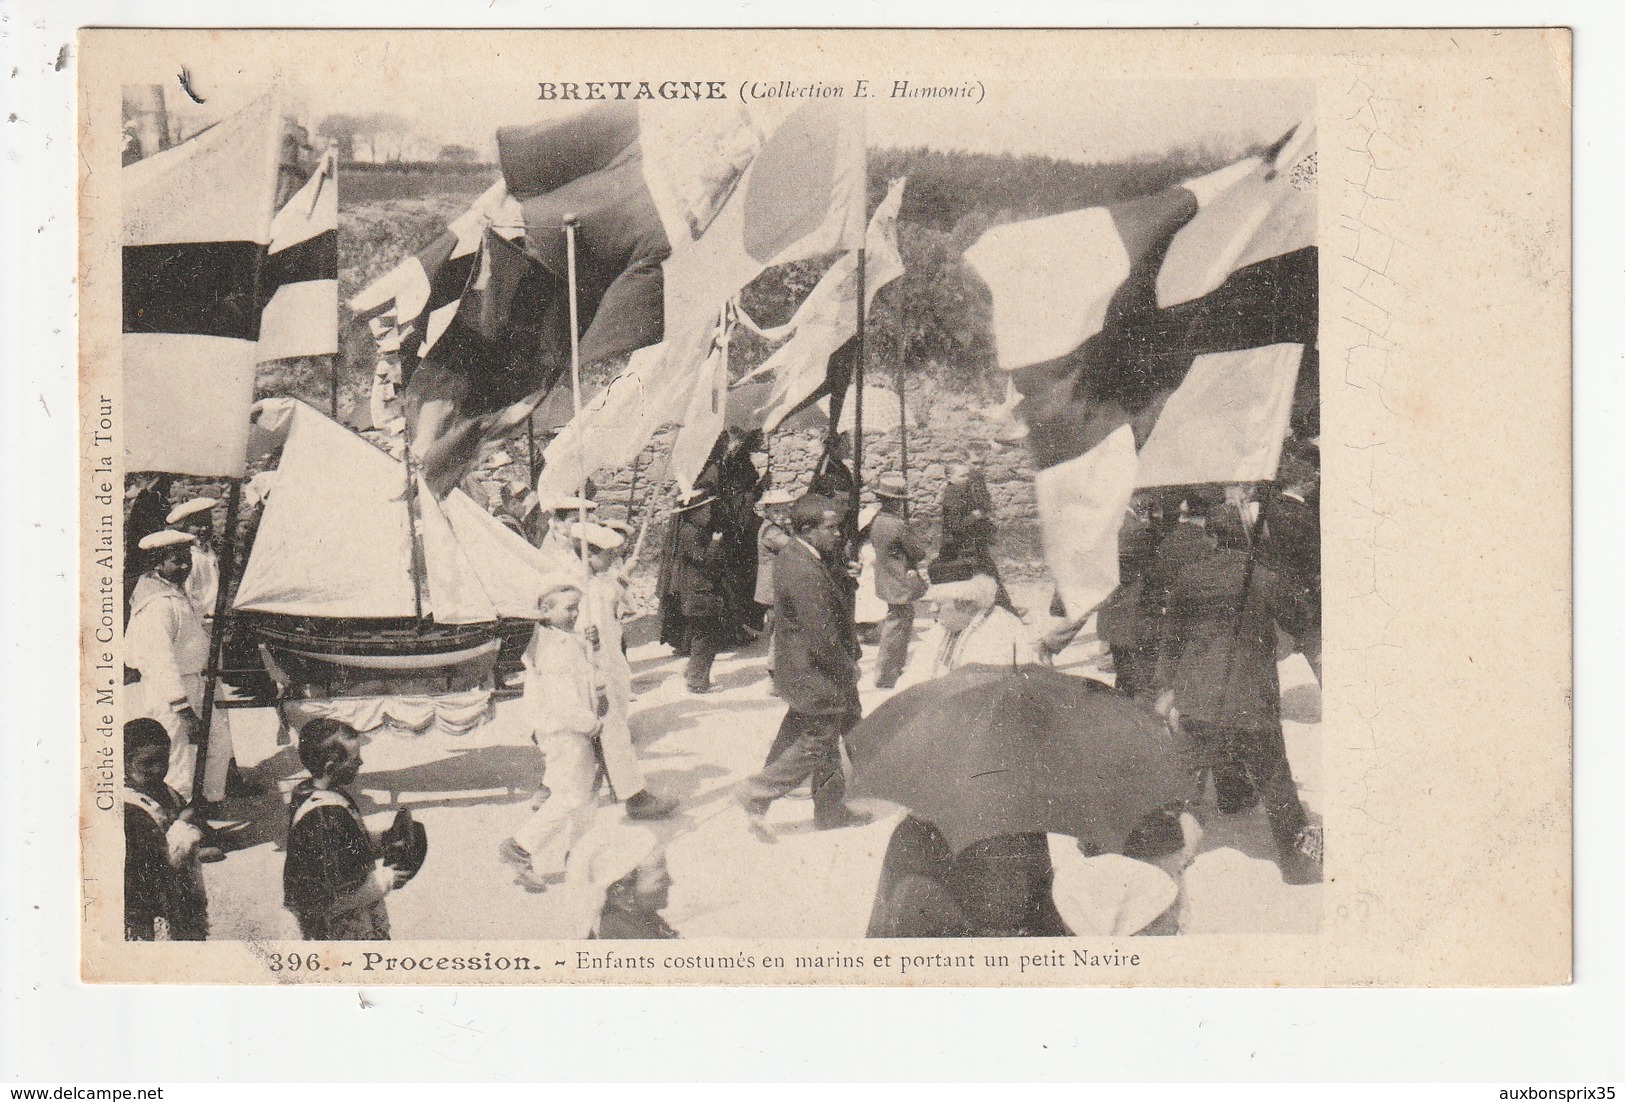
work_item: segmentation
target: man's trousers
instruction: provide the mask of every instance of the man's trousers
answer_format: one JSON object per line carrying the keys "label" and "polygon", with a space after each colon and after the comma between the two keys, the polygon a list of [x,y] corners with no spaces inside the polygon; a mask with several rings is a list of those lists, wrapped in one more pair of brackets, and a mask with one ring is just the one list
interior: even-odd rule
{"label": "man's trousers", "polygon": [[845,783],[841,768],[839,740],[852,729],[859,717],[855,712],[811,715],[792,710],[785,716],[763,769],[745,783],[745,799],[764,811],[770,802],[787,794],[811,779],[815,823],[823,824],[839,821],[845,806]]}

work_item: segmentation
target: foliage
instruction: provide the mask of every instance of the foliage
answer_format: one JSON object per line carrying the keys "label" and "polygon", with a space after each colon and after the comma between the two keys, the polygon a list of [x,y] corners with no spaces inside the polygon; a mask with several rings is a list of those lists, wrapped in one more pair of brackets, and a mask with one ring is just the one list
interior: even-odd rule
{"label": "foliage", "polygon": [[1141,158],[1125,162],[1079,164],[1036,155],[1019,156],[948,152],[920,149],[871,149],[869,159],[869,197],[871,209],[881,200],[888,180],[905,175],[909,181],[900,213],[900,222],[925,225],[954,235],[967,247],[987,226],[1107,204],[1150,193],[1220,166],[1233,158],[1205,152],[1177,150],[1156,158]]}
{"label": "foliage", "polygon": [[366,145],[372,161],[389,159],[392,153],[398,158],[402,139],[411,131],[410,123],[403,115],[391,112],[372,112],[360,114],[336,113],[326,115],[318,125],[317,135],[338,142],[340,161],[354,160],[358,146]]}

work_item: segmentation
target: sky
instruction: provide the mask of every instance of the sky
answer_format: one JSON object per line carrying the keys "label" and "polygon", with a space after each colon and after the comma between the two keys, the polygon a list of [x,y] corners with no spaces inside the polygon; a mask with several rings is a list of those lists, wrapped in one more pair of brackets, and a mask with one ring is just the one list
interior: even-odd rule
{"label": "sky", "polygon": [[[1226,153],[1273,139],[1313,111],[1313,90],[1303,82],[1214,80],[1102,81],[1021,82],[987,87],[985,102],[873,99],[866,114],[871,147],[923,146],[938,149],[1042,154],[1080,162],[1112,162],[1184,148],[1204,148]],[[474,148],[485,159],[493,159],[496,127],[564,117],[580,108],[536,102],[534,83],[496,80],[447,86],[404,85],[352,77],[342,84],[288,89],[311,131],[329,113],[391,112],[406,118],[414,139],[408,159],[433,157],[442,146],[457,144]],[[250,96],[254,89],[225,87],[197,89],[209,102],[191,110],[198,118],[214,118]],[[184,104],[172,86],[169,102]]]}

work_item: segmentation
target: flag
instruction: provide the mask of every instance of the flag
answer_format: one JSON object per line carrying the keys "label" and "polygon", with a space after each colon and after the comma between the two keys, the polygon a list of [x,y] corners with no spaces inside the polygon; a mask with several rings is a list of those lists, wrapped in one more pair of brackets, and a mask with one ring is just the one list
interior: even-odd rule
{"label": "flag", "polygon": [[1069,614],[1077,618],[1096,606],[1118,586],[1118,533],[1133,493],[1137,459],[1132,428],[1125,424],[1108,435],[1100,445],[1079,456],[1040,471],[1035,476],[1035,495],[1042,520],[1042,544],[1057,592]]}
{"label": "flag", "polygon": [[[766,267],[854,246],[862,237],[865,177],[861,116],[850,110],[811,104],[788,113],[737,104],[702,115],[649,108],[638,114],[637,149],[645,193],[656,211],[669,254],[660,268],[661,343],[637,351],[609,388],[614,393],[601,403],[591,402],[549,447],[539,486],[569,477],[571,493],[592,471],[629,462],[662,424],[684,421],[692,404],[707,409],[718,376],[715,355],[718,311]],[[631,195],[623,160],[606,164],[626,202],[635,202],[642,218],[644,195]],[[619,293],[635,312],[648,309],[647,284],[640,276]],[[578,236],[584,249],[592,245],[585,219]],[[588,331],[607,308],[601,299]],[[607,141],[596,148],[599,160],[607,158]],[[527,227],[532,213],[541,208],[527,204]],[[571,213],[589,209],[583,201]]]}
{"label": "flag", "polygon": [[1275,474],[1288,424],[1304,346],[1296,344],[1274,344],[1259,348],[1197,356],[1182,384],[1170,395],[1141,451],[1133,485],[1140,487],[1171,486],[1219,482],[1242,483],[1270,480]]}
{"label": "flag", "polygon": [[484,441],[518,426],[532,409],[530,395],[547,392],[562,374],[566,362],[544,356],[546,333],[566,304],[557,291],[555,279],[531,259],[523,249],[489,229],[485,233],[466,285],[456,300],[427,315],[423,358],[406,387],[404,410],[426,481],[437,495],[443,496],[467,474]]}
{"label": "flag", "polygon": [[[822,393],[844,392],[845,386],[830,388],[832,355],[852,340],[856,332],[856,255],[848,253],[840,257],[814,288],[787,326],[791,338],[762,364],[741,379],[741,383],[772,372],[774,385],[760,412],[760,426],[768,432]],[[903,274],[904,269],[897,243],[896,224],[906,180],[894,180],[870,221],[865,238],[865,310],[869,308],[879,290]],[[843,381],[850,382],[850,371]],[[849,355],[855,359],[855,347]]]}
{"label": "flag", "polygon": [[509,241],[522,236],[523,230],[517,203],[508,195],[505,185],[499,180],[431,241],[358,293],[347,304],[355,318],[368,320],[381,352],[396,354],[402,367],[402,382],[408,382],[417,363],[426,356],[434,341],[425,340],[432,328],[438,336],[444,329],[478,263],[479,248],[487,228]]}
{"label": "flag", "polygon": [[[590,363],[660,344],[659,368],[643,358],[650,376],[682,371],[695,386],[708,361],[716,310],[767,264],[837,247],[849,237],[851,195],[862,198],[862,133],[849,124],[826,126],[820,111],[773,115],[763,110],[725,111],[700,123],[689,113],[654,124],[650,114],[608,103],[560,123],[499,129],[498,146],[506,197],[516,205],[522,232],[514,239],[541,275],[525,280],[511,299],[512,315],[535,322],[533,352],[521,357],[449,340],[467,303],[461,291],[424,295],[432,262],[403,272],[395,296],[425,303],[416,323],[422,367],[406,373],[406,412],[426,478],[438,494],[456,482],[481,440],[515,426],[559,377],[570,356],[569,267],[565,216],[575,219],[576,297],[581,361]],[[458,251],[440,246],[441,264],[456,262]],[[662,167],[652,172],[645,155],[652,146]],[[358,306],[381,305],[390,296],[373,294]],[[409,360],[412,341],[406,338],[400,356]],[[714,152],[728,148],[721,172]],[[501,342],[512,354],[515,340]]]}
{"label": "flag", "polygon": [[994,339],[1001,367],[1012,370],[1064,356],[1101,331],[1114,298],[1136,271],[1156,270],[1175,235],[1201,208],[1258,168],[1258,158],[1249,158],[1207,175],[1139,199],[990,228],[964,255],[965,259],[992,292]]}
{"label": "flag", "polygon": [[495,423],[516,424],[524,418],[513,406],[543,384],[534,362],[544,323],[540,315],[558,297],[522,250],[523,222],[518,203],[499,180],[429,243],[354,296],[348,305],[354,315],[367,320],[379,349],[380,365],[374,376],[374,426],[388,429],[398,414],[408,424],[425,479],[438,495],[453,487]]}
{"label": "flag", "polygon": [[[497,133],[499,159],[508,191],[519,201],[525,228],[524,251],[554,277],[557,288],[567,288],[569,278],[565,216],[576,219],[576,276],[581,362],[592,363],[659,342],[662,335],[663,287],[662,264],[671,251],[643,174],[638,113],[633,106],[610,103],[560,123],[501,128]],[[569,355],[568,309],[559,313],[564,328],[556,334],[549,351],[563,363]]]}
{"label": "flag", "polygon": [[742,105],[695,120],[691,112],[649,105],[643,112],[644,174],[672,250],[664,266],[666,335],[703,356],[716,308],[769,267],[860,246],[867,198],[862,112],[847,106],[812,104],[784,113]]}
{"label": "flag", "polygon": [[681,422],[690,399],[713,364],[709,358],[698,361],[693,371],[665,370],[665,345],[656,345],[633,352],[626,367],[584,405],[579,415],[572,417],[546,449],[535,489],[539,499],[546,501],[575,494],[596,471],[630,465],[662,425]]}
{"label": "flag", "polygon": [[261,301],[255,292],[270,235],[272,210],[276,192],[282,121],[270,97],[265,97],[180,144],[122,168],[123,366],[127,468],[209,476],[243,477],[261,322]]}
{"label": "flag", "polygon": [[336,148],[327,150],[307,184],[300,188],[271,220],[269,245],[260,283],[260,294],[268,300],[263,310],[257,355],[259,362],[302,356],[337,354],[337,199]]}
{"label": "flag", "polygon": [[718,439],[724,433],[727,403],[729,335],[732,323],[730,307],[725,306],[716,328],[711,348],[698,383],[693,389],[682,417],[680,429],[671,455],[671,472],[681,492],[688,492],[705,469]]}
{"label": "flag", "polygon": [[607,105],[561,123],[499,129],[497,139],[502,178],[436,240],[352,300],[351,307],[359,316],[379,310],[394,317],[403,412],[426,482],[441,496],[461,480],[485,440],[518,426],[558,380],[569,361],[571,342],[564,214],[577,217],[578,303],[582,360],[588,363],[660,341],[660,262],[667,253],[663,233],[639,172],[636,111]]}
{"label": "flag", "polygon": [[[1259,155],[1141,201],[1041,220],[1056,241],[1025,228],[1014,234],[990,231],[966,256],[992,287],[998,354],[1023,398],[1017,407],[1035,463],[1047,560],[1070,617],[1083,616],[1117,585],[1115,540],[1128,499],[1135,488],[1273,479],[1283,443],[1305,393],[1317,387],[1318,273],[1315,140],[1312,126],[1297,129]],[[1028,270],[1018,270],[1008,252],[1013,241],[1031,249]],[[1079,251],[1112,263],[1078,266]],[[1140,449],[1128,463],[1125,439]],[[1043,301],[1018,302],[1024,292]]]}

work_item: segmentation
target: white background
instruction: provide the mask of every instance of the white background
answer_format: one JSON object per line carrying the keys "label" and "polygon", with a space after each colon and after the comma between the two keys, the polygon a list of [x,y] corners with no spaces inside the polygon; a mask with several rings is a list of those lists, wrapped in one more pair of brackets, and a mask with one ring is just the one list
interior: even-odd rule
{"label": "white background", "polygon": [[[951,3],[910,0],[783,5],[713,2],[593,4],[397,0],[343,5],[296,0],[272,4],[58,2],[0,1],[0,211],[0,389],[0,578],[0,1030],[0,1071],[10,1081],[51,1083],[315,1080],[751,1079],[1468,1080],[1515,1086],[1625,1079],[1622,816],[1625,740],[1613,699],[1621,658],[1619,462],[1625,251],[1620,232],[1622,20],[1602,4],[1384,2],[1316,7],[1301,3]],[[1576,31],[1576,759],[1577,946],[1574,987],[1539,991],[917,991],[93,988],[78,984],[76,863],[75,422],[74,28],[86,25],[300,25],[317,21],[400,26],[671,25],[1302,25],[1330,25],[1575,25]],[[69,63],[53,68],[64,43]]]}

